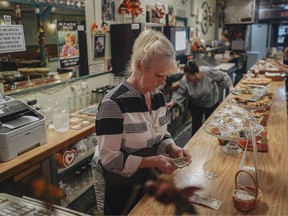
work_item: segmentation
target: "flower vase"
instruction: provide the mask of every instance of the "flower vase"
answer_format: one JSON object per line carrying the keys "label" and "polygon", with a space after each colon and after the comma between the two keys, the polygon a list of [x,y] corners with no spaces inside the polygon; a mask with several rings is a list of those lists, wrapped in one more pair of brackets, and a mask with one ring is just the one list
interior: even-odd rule
{"label": "flower vase", "polygon": [[135,17],[133,13],[131,14],[132,22],[133,24],[135,21]]}

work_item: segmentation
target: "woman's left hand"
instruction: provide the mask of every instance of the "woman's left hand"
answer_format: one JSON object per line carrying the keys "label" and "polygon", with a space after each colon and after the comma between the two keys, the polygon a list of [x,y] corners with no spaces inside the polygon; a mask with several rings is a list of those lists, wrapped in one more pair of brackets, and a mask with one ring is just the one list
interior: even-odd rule
{"label": "woman's left hand", "polygon": [[170,157],[174,158],[181,157],[185,157],[185,161],[188,163],[191,163],[192,162],[191,155],[189,151],[184,149],[180,147],[175,144],[170,144],[172,145],[167,146],[166,152]]}

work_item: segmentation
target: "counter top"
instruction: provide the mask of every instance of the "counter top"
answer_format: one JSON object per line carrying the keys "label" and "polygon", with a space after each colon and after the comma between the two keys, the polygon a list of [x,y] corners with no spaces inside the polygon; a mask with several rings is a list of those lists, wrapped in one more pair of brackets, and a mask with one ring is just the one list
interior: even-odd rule
{"label": "counter top", "polygon": [[[198,186],[202,187],[201,193],[218,200],[222,201],[222,204],[218,210],[214,210],[207,207],[195,204],[196,211],[200,215],[235,215],[246,214],[239,211],[233,206],[232,199],[232,194],[235,186],[234,183],[235,175],[238,171],[242,153],[234,155],[224,153],[216,137],[208,134],[201,127],[185,146],[184,148],[190,151],[192,158],[192,162],[188,167],[175,171],[172,176],[173,180],[178,188],[190,186]],[[285,88],[284,82],[272,82],[269,86],[269,92],[273,93],[272,104],[269,117],[267,124],[268,132],[269,148],[268,152],[258,152],[258,158],[259,162],[258,169],[258,177],[259,187],[263,194],[261,201],[260,206],[248,214],[259,215],[283,215],[288,213],[287,196],[288,198],[287,167],[288,159],[286,156],[288,152],[287,121],[287,108]],[[128,215],[174,215],[174,205],[163,205],[158,202],[152,197],[145,195]],[[246,166],[253,166],[253,152],[247,151]],[[229,95],[220,105],[215,112],[219,111],[228,102],[226,101],[233,95]],[[204,177],[206,172],[212,172],[218,176],[211,178]]]}
{"label": "counter top", "polygon": [[66,147],[70,145],[95,132],[95,124],[93,123],[79,130],[74,130],[70,129],[66,132],[60,133],[54,131],[53,129],[49,129],[49,133],[47,137],[47,143],[32,149],[27,152],[20,155],[16,158],[9,161],[0,163],[0,182],[8,178],[13,176],[22,171],[48,158],[57,152]]}
{"label": "counter top", "polygon": [[234,67],[235,65],[235,63],[222,63],[213,68],[216,69],[224,71],[228,71]]}

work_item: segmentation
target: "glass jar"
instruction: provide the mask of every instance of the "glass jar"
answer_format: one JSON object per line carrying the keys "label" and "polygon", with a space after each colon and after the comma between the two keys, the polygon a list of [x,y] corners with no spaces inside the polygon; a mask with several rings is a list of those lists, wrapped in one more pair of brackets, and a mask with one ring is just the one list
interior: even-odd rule
{"label": "glass jar", "polygon": [[98,98],[97,94],[98,96],[98,88],[94,89],[92,89],[92,104],[98,103],[97,98],[98,100],[97,96]]}
{"label": "glass jar", "polygon": [[98,103],[100,103],[104,97],[105,93],[103,88],[101,88],[98,90],[97,99]]}

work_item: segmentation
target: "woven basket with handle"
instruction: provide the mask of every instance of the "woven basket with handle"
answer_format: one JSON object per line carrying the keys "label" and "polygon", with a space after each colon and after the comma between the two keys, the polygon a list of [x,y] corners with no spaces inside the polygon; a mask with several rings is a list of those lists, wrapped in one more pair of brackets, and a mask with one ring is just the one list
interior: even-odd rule
{"label": "woven basket with handle", "polygon": [[[260,202],[260,199],[263,193],[259,190],[257,181],[251,173],[245,170],[240,170],[236,173],[235,178],[235,189],[232,196],[234,205],[238,210],[245,211],[249,211],[253,210],[257,208]],[[241,172],[245,172],[246,173],[253,179],[254,185],[256,187],[240,185],[238,183],[238,176]]]}

